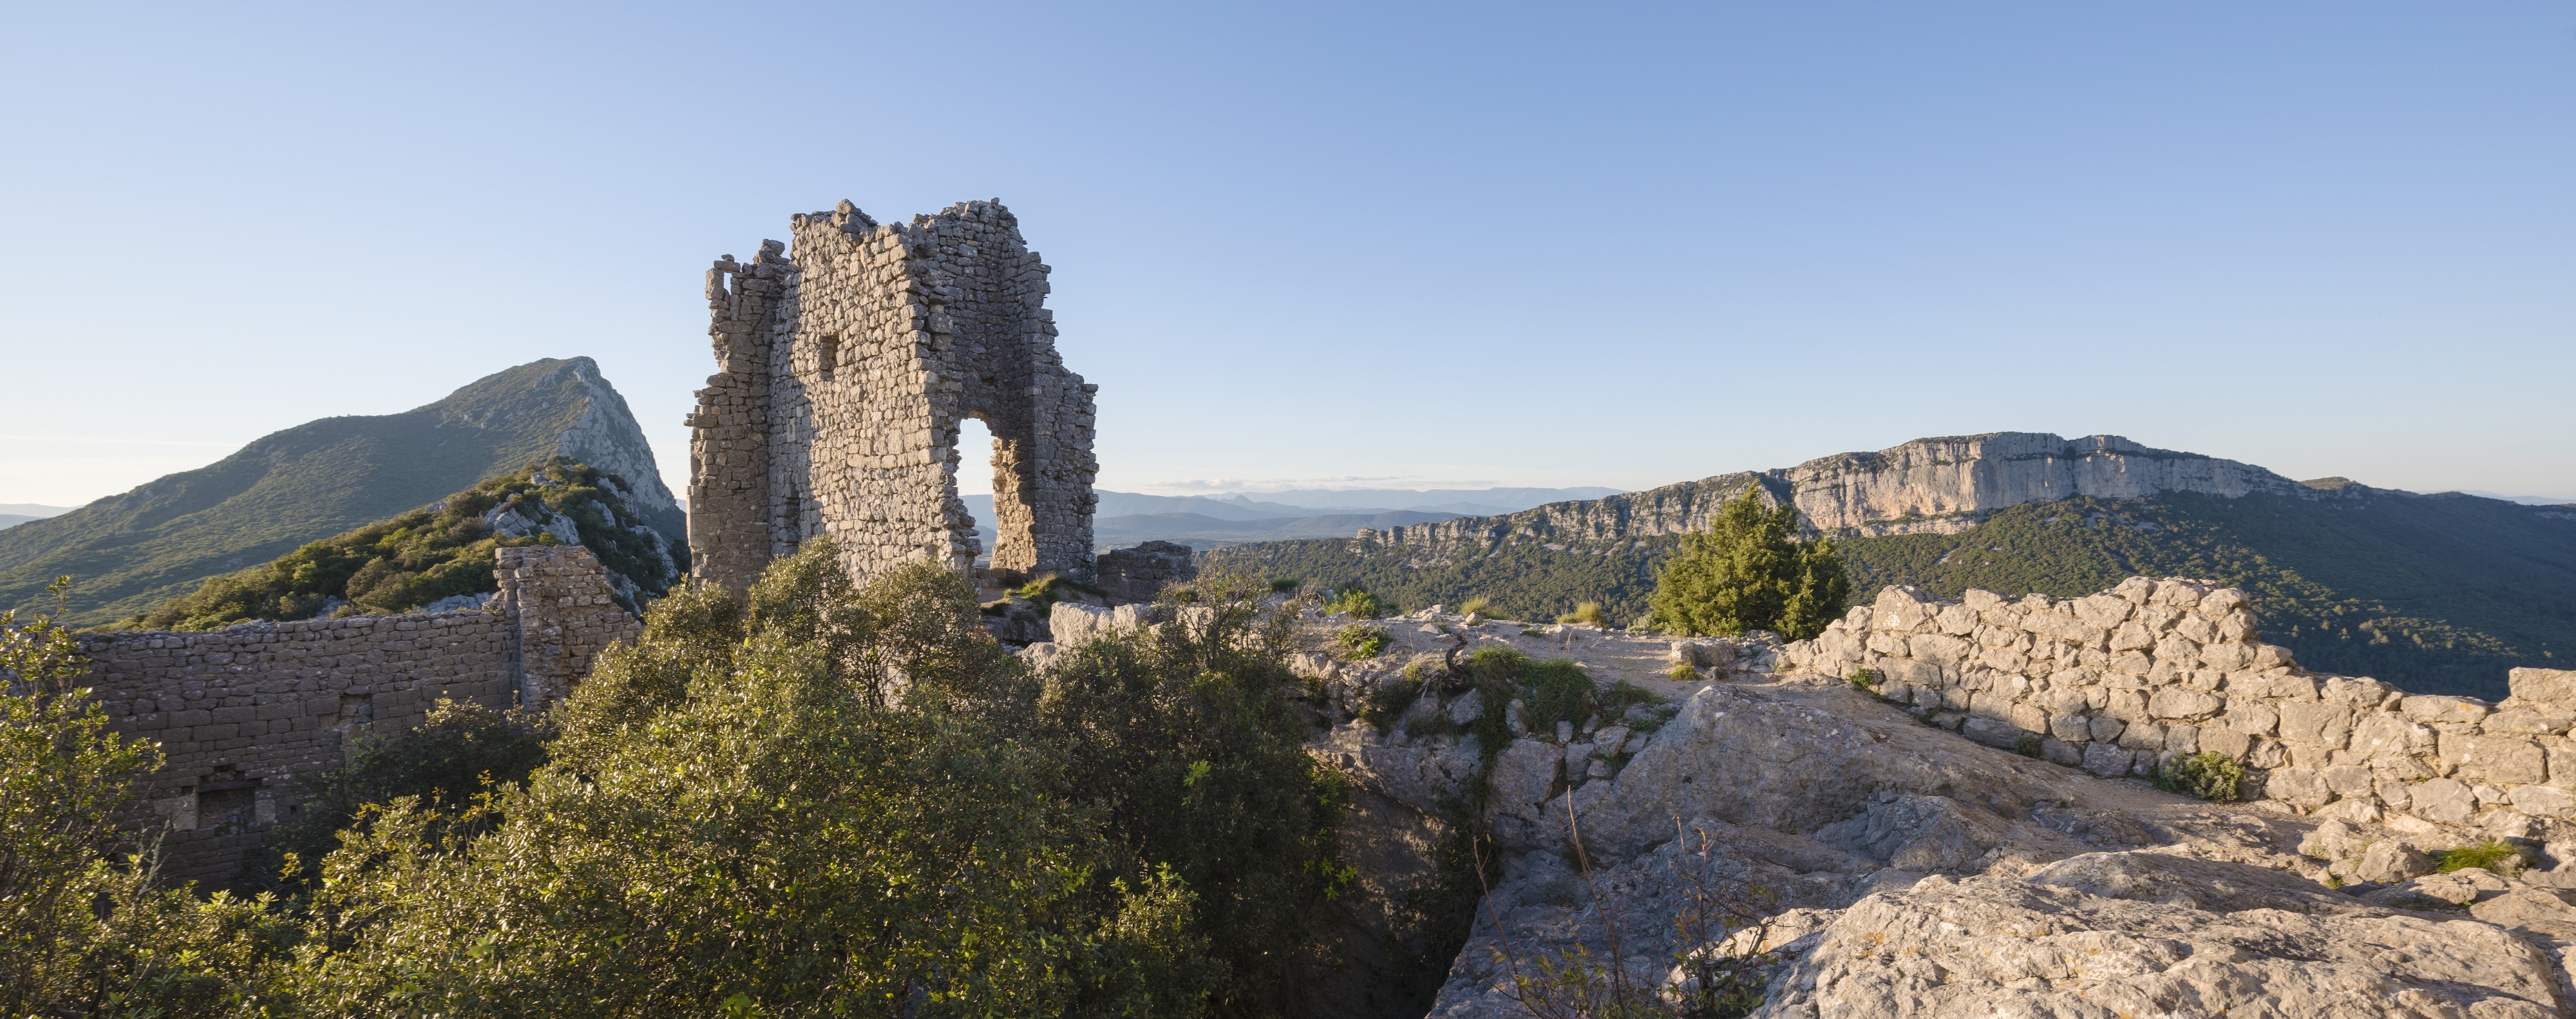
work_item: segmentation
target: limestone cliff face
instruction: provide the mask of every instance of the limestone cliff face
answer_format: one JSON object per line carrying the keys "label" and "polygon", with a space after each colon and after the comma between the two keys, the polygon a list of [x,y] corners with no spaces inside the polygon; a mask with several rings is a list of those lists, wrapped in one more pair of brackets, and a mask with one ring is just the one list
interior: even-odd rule
{"label": "limestone cliff face", "polygon": [[2114,435],[2070,439],[2043,433],[1994,433],[1980,436],[1926,438],[1874,453],[1850,453],[1816,459],[1768,476],[1784,481],[1809,525],[1828,532],[1883,534],[1938,529],[1931,518],[1956,517],[2022,504],[2086,496],[2114,499],[2143,498],[2166,492],[2196,492],[2233,498],[2256,492],[2298,491],[2297,483],[2262,468],[2234,461],[2147,447]]}
{"label": "limestone cliff face", "polygon": [[1767,506],[1793,501],[1808,526],[1827,534],[1952,533],[1972,525],[1985,512],[2025,503],[2078,497],[2137,498],[2178,491],[2237,497],[2256,492],[2303,492],[2298,483],[2251,464],[2149,447],[2113,435],[2070,439],[2043,433],[1994,433],[1985,435],[1920,439],[1875,453],[1844,453],[1761,473],[1738,472],[1595,500],[1556,503],[1504,516],[1474,517],[1359,534],[1362,542],[1416,545],[1497,544],[1508,541],[1594,544],[1704,529],[1724,503],[1756,484]]}

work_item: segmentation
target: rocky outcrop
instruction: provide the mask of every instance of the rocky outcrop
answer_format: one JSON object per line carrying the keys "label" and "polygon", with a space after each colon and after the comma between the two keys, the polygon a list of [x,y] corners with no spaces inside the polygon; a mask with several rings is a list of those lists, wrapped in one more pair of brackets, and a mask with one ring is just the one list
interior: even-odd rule
{"label": "rocky outcrop", "polygon": [[1473,517],[1359,534],[1361,544],[1446,548],[1462,546],[1489,548],[1508,542],[1591,545],[1705,529],[1720,508],[1750,485],[1760,487],[1765,505],[1794,502],[1805,526],[1825,534],[1951,533],[1973,525],[1982,513],[2010,506],[2085,496],[2127,500],[2180,490],[2233,498],[2257,492],[2300,493],[2310,490],[2260,467],[2194,454],[2150,448],[2113,435],[2068,439],[2042,433],[1993,433],[1985,435],[1920,439],[1876,453],[1849,453],[1819,458],[1790,468],[1728,474],[1594,500],[1557,503],[1505,516]]}
{"label": "rocky outcrop", "polygon": [[[2522,669],[2506,706],[2439,697],[2407,716],[2408,697],[2372,680],[2312,675],[2256,640],[2241,593],[2197,582],[2136,579],[2088,599],[1972,598],[1979,609],[1893,589],[1815,642],[1668,641],[1592,628],[1468,620],[1432,611],[1380,622],[1391,642],[1374,658],[1350,659],[1329,638],[1351,620],[1315,618],[1316,649],[1293,664],[1320,686],[1330,727],[1310,748],[1373,797],[1372,826],[1399,815],[1412,829],[1454,823],[1475,803],[1499,869],[1429,1014],[1500,1019],[1533,1013],[1519,998],[1625,994],[1670,1005],[1731,978],[1758,992],[1761,1016],[2543,1016],[2566,1014],[2576,939],[2576,849],[2553,816],[2524,810],[2552,794],[2545,732],[2576,673]],[[1656,699],[1545,732],[1514,723],[1504,746],[1480,744],[1480,693],[1429,682],[1453,645],[1573,659],[1604,686],[1622,681]],[[2224,751],[2248,770],[2247,803],[2213,803],[2156,788],[2145,777],[2189,755]],[[2521,759],[2463,739],[2528,741],[2541,759],[2540,781],[2499,785],[2487,770]],[[2506,861],[2433,874],[2441,853],[2501,835]],[[2401,720],[2426,727],[2429,741],[2361,745],[2351,735]],[[2410,804],[2456,784],[2471,811],[2425,815]],[[2422,768],[2400,805],[2376,787],[2377,772]],[[1417,870],[1378,879],[1383,894],[1410,895],[1427,879]],[[2275,714],[2262,734],[2225,727],[2260,704]],[[2185,690],[2218,703],[2179,716]]]}

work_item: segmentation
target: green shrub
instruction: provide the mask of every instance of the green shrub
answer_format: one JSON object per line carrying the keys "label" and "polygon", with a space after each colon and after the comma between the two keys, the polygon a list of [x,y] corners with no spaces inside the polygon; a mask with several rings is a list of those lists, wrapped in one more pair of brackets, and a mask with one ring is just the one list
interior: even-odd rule
{"label": "green shrub", "polygon": [[1420,678],[1390,678],[1368,694],[1361,713],[1361,718],[1382,734],[1388,730],[1395,719],[1420,698],[1424,683]]}
{"label": "green shrub", "polygon": [[1493,608],[1493,599],[1482,595],[1476,595],[1466,599],[1458,606],[1458,612],[1463,616],[1490,616]]}
{"label": "green shrub", "polygon": [[1674,662],[1668,671],[1668,678],[1678,682],[1690,682],[1699,679],[1697,670],[1687,662]]}
{"label": "green shrub", "polygon": [[1377,619],[1392,614],[1394,608],[1364,589],[1355,586],[1340,590],[1326,601],[1324,608],[1328,613],[1348,613],[1357,619]]}
{"label": "green shrub", "polygon": [[2446,873],[2473,868],[2483,868],[2501,874],[2510,875],[2519,869],[2522,851],[2519,847],[2497,838],[2489,837],[2462,847],[2430,853],[2435,873]]}
{"label": "green shrub", "polygon": [[1852,689],[1864,692],[1873,692],[1883,683],[1883,676],[1876,670],[1864,668],[1857,668],[1846,678]]}
{"label": "green shrub", "polygon": [[1797,542],[1797,511],[1787,503],[1768,511],[1761,505],[1758,486],[1751,486],[1725,506],[1708,531],[1683,535],[1681,550],[1659,568],[1650,613],[1661,630],[1686,635],[1737,635],[1747,630],[1770,630],[1792,640],[1809,639],[1846,611],[1851,587],[1831,541]]}
{"label": "green shrub", "polygon": [[2014,752],[2022,756],[2033,758],[2038,758],[2042,756],[2044,744],[2042,738],[2034,734],[2023,734],[2015,739]]}
{"label": "green shrub", "polygon": [[1391,634],[1383,627],[1356,623],[1342,627],[1336,635],[1335,645],[1348,658],[1357,660],[1376,658],[1391,642]]}
{"label": "green shrub", "polygon": [[1036,731],[1063,746],[1075,799],[1100,813],[1113,848],[1106,872],[1135,884],[1167,870],[1196,900],[1187,928],[1226,975],[1209,1006],[1215,1014],[1267,1015],[1290,1009],[1306,976],[1328,964],[1317,936],[1329,902],[1347,891],[1356,874],[1333,854],[1331,840],[1348,782],[1304,750],[1314,728],[1299,702],[1305,686],[1285,667],[1299,634],[1294,615],[1269,608],[1266,585],[1246,578],[1201,579],[1196,605],[1212,617],[1201,625],[1122,635],[1086,644],[1047,671],[1036,704]]}
{"label": "green shrub", "polygon": [[295,893],[315,875],[314,869],[338,844],[338,832],[353,825],[364,827],[365,807],[409,796],[452,807],[464,804],[490,784],[523,782],[546,758],[545,734],[522,711],[499,712],[477,704],[442,699],[431,708],[422,724],[391,738],[364,733],[348,763],[307,773],[300,782],[311,797],[270,830],[262,852],[254,856],[242,880],[245,885]]}
{"label": "green shrub", "polygon": [[2204,752],[2178,757],[2170,767],[2161,772],[2159,785],[2170,790],[2214,802],[2233,802],[2239,798],[2245,775],[2244,767],[2232,758],[2213,752]]}
{"label": "green shrub", "polygon": [[1283,577],[1270,580],[1267,588],[1274,593],[1293,593],[1301,589],[1303,585],[1302,579],[1294,577]]}
{"label": "green shrub", "polygon": [[1595,601],[1586,601],[1578,604],[1573,611],[1559,615],[1555,622],[1562,624],[1577,623],[1581,624],[1602,625],[1604,617],[1602,603]]}
{"label": "green shrub", "polygon": [[23,620],[14,612],[0,612],[0,673],[15,680],[0,684],[0,1016],[175,1016],[252,1015],[273,998],[270,981],[296,941],[294,925],[271,911],[267,899],[245,900],[222,893],[200,898],[193,886],[158,888],[156,846],[136,843],[115,822],[143,777],[162,763],[158,745],[115,735],[105,708],[84,685],[89,666],[71,635],[47,619]]}

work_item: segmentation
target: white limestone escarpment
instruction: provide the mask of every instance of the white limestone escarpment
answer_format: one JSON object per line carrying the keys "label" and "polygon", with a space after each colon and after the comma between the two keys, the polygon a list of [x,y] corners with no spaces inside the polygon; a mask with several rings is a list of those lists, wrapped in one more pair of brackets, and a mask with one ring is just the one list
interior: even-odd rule
{"label": "white limestone escarpment", "polygon": [[2291,494],[2307,491],[2297,483],[2252,464],[2151,448],[2114,435],[2066,439],[2052,434],[2010,433],[1920,439],[1878,452],[1836,454],[1784,469],[1733,473],[1594,500],[1557,503],[1508,515],[1466,518],[1359,534],[1358,544],[1439,548],[1463,545],[1489,548],[1509,542],[1598,544],[1705,529],[1726,502],[1757,485],[1766,504],[1794,503],[1806,527],[1832,536],[1964,531],[1987,512],[2016,505],[2086,496],[2110,499],[2143,498],[2170,492],[2193,492],[2232,498],[2260,492]]}

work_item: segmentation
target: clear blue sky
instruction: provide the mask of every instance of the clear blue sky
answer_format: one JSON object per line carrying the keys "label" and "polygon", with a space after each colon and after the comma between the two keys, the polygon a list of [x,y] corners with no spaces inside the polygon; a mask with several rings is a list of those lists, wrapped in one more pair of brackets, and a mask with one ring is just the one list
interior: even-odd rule
{"label": "clear blue sky", "polygon": [[1404,486],[1649,485],[1937,435],[2003,430],[2097,433],[2392,487],[2576,495],[2576,3],[2343,3],[1564,5],[501,5],[13,5],[1,14],[0,349],[7,379],[0,501],[76,504],[215,459],[260,434],[322,415],[395,412],[536,356],[593,355],[636,408],[678,488],[690,392],[708,372],[701,270],[845,196],[882,219],[1000,196],[1052,266],[1066,362],[1101,386],[1103,486],[1173,492],[1213,479]]}

